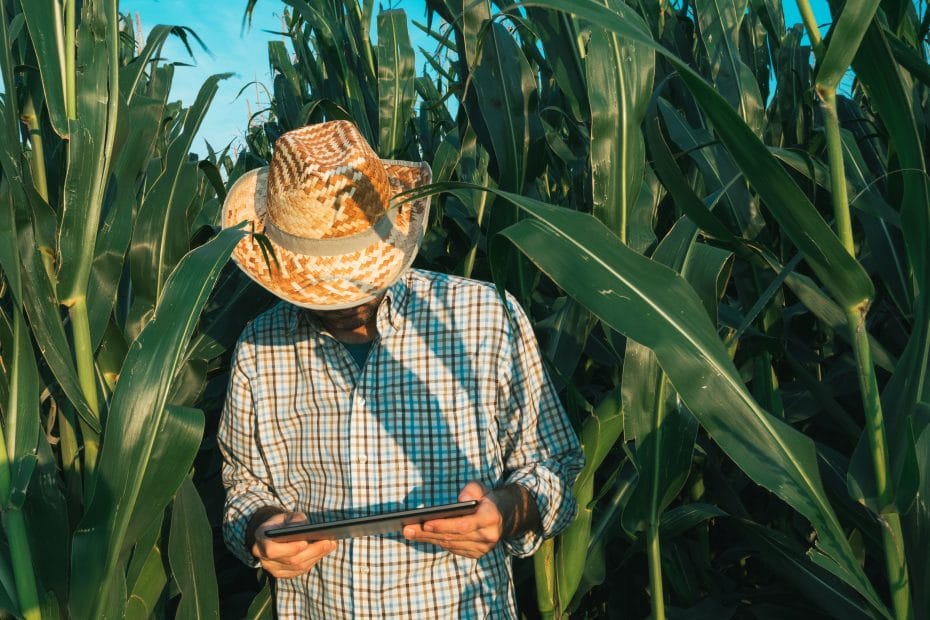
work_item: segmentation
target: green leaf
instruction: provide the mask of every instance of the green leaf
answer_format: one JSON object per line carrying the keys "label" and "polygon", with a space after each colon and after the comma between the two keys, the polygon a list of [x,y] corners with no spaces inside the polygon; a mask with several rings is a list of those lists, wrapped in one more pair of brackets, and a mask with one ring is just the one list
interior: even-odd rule
{"label": "green leaf", "polygon": [[379,122],[379,134],[378,151],[380,156],[388,159],[399,158],[409,148],[406,128],[413,115],[415,96],[415,59],[408,32],[406,13],[401,9],[380,12],[377,19],[378,27],[378,45],[377,50],[378,68]]}
{"label": "green leaf", "polygon": [[[27,180],[20,185],[15,183],[12,205],[15,209],[15,231],[18,236],[18,253],[19,267],[12,265],[2,265],[5,273],[12,273],[21,267],[23,291],[22,296],[34,338],[52,373],[68,399],[74,406],[84,422],[95,432],[100,432],[100,425],[87,403],[79,384],[71,350],[64,328],[57,298],[33,234],[36,227],[33,205],[42,199],[33,191],[29,191],[31,181]],[[0,255],[0,260],[5,260],[12,254]],[[4,173],[8,170],[4,161]],[[9,225],[7,220],[0,225]]]}
{"label": "green leaf", "polygon": [[128,108],[121,104],[117,130],[119,135],[114,150],[113,179],[114,187],[111,198],[107,202],[107,214],[100,232],[96,239],[92,269],[87,294],[92,348],[96,349],[100,342],[114,306],[133,227],[140,181],[156,146],[156,136],[162,122],[164,111],[164,101],[140,95]]}
{"label": "green leaf", "polygon": [[[930,361],[930,295],[930,267],[926,258],[930,249],[930,215],[927,211],[930,197],[922,137],[912,104],[911,89],[904,86],[881,27],[873,20],[853,61],[853,68],[867,90],[870,104],[878,113],[889,135],[889,146],[897,156],[901,172],[900,210],[903,236],[914,288],[920,294],[915,296],[913,323],[905,349],[898,361],[893,375],[881,392],[891,466],[888,478],[895,482],[908,479],[914,466],[914,458],[908,426],[911,415],[920,402],[930,400],[930,384],[927,380]],[[874,485],[871,469],[866,466],[869,456],[865,446],[860,444],[854,452],[850,472],[856,472],[857,483],[867,494]],[[895,499],[907,504],[908,494],[901,488],[901,497]]]}
{"label": "green leaf", "polygon": [[575,120],[582,122],[588,120],[590,112],[585,81],[585,61],[582,57],[577,29],[570,15],[563,13],[546,11],[530,7],[525,9],[542,46],[545,58],[550,65],[554,77],[562,93],[566,98]]}
{"label": "green leaf", "polygon": [[896,449],[895,441],[904,437],[903,424],[919,400],[928,401],[928,364],[930,360],[930,281],[930,265],[926,259],[930,250],[930,216],[927,212],[930,197],[924,151],[910,92],[903,83],[882,30],[873,20],[853,61],[853,69],[868,91],[870,105],[876,109],[889,135],[889,146],[896,154],[901,169],[902,193],[900,200],[902,231],[915,290],[923,293],[915,297],[913,327],[894,374],[882,392],[882,403],[887,422],[887,433],[890,441],[889,450],[895,472],[904,466],[899,459],[906,451]]}
{"label": "green leaf", "polygon": [[111,46],[117,43],[109,39],[107,2],[100,2],[83,4],[80,26],[77,35],[76,89],[77,102],[76,119],[72,120],[68,160],[58,244],[60,270],[58,277],[58,293],[63,304],[68,305],[76,298],[86,296],[105,189],[110,171],[110,150],[113,139],[111,133],[116,120],[117,84],[108,84]]}
{"label": "green leaf", "polygon": [[624,40],[618,35],[594,26],[588,44],[586,63],[587,75],[587,92],[590,105],[590,149],[592,184],[592,212],[624,241],[628,238],[627,226],[642,185],[645,161],[645,147],[641,129],[653,84],[655,69],[655,54],[652,48],[633,40]]}
{"label": "green leaf", "polygon": [[758,551],[758,559],[787,581],[830,616],[846,618],[873,618],[878,617],[864,603],[856,593],[829,573],[823,570],[809,559],[797,543],[777,531],[746,520],[733,520],[734,524]]}
{"label": "green leaf", "polygon": [[[58,135],[67,139],[69,135],[69,124],[66,103],[66,54],[75,50],[65,50],[63,15],[60,2],[38,2],[23,0],[21,4],[32,44],[35,49],[51,124]],[[8,89],[5,92],[15,92]]]}
{"label": "green leaf", "polygon": [[844,4],[842,11],[831,27],[826,40],[826,51],[818,67],[815,82],[818,89],[829,92],[836,91],[850,66],[880,4],[880,0],[866,0]]}
{"label": "green leaf", "polygon": [[[622,394],[624,415],[624,438],[635,443],[634,461],[638,474],[638,482],[623,511],[622,522],[624,529],[632,535],[647,529],[650,524],[658,525],[664,510],[678,493],[686,480],[690,469],[697,425],[690,413],[678,406],[677,399],[658,363],[656,354],[633,339],[627,338],[622,375]],[[696,226],[689,220],[682,218],[659,244],[652,259],[676,271],[682,271],[689,260],[697,232]]]}
{"label": "green leaf", "polygon": [[697,0],[695,7],[702,40],[707,51],[713,85],[726,101],[739,112],[739,116],[755,135],[760,135],[764,119],[764,107],[759,87],[750,69],[742,61],[739,48],[741,25],[746,14],[747,0]]}
{"label": "green leaf", "polygon": [[250,605],[246,615],[246,620],[272,620],[274,617],[274,602],[270,587],[270,583],[266,581],[259,593],[255,597]]}
{"label": "green leaf", "polygon": [[667,510],[662,516],[661,525],[661,539],[666,540],[674,538],[686,532],[699,524],[709,520],[724,516],[730,516],[723,510],[715,505],[699,502],[693,502]]}
{"label": "green leaf", "polygon": [[555,569],[558,576],[558,600],[563,610],[568,605],[581,582],[587,561],[593,512],[595,474],[622,433],[624,417],[619,396],[619,390],[615,390],[606,396],[584,423],[579,437],[585,457],[585,464],[572,489],[578,504],[578,513],[575,519],[559,539],[560,543],[555,559]]}
{"label": "green leaf", "polygon": [[120,91],[123,100],[127,105],[131,104],[146,76],[146,69],[152,59],[158,57],[165,41],[174,27],[165,25],[156,25],[147,33],[145,46],[136,57],[125,66],[121,68],[119,73]]}
{"label": "green leaf", "polygon": [[[126,607],[126,620],[143,620],[152,617],[157,603],[162,594],[168,579],[160,549],[157,545],[151,547],[139,573],[130,587],[130,592]],[[143,550],[137,549],[137,553]]]}
{"label": "green leaf", "polygon": [[[757,198],[752,196],[743,180],[738,178],[740,174],[739,169],[730,156],[713,138],[712,134],[706,130],[697,130],[690,127],[682,115],[663,98],[657,98],[656,106],[664,121],[670,138],[697,165],[704,183],[704,193],[709,194],[724,193],[717,202],[722,204],[719,210],[715,208],[715,216],[727,218],[734,230],[738,230],[740,236],[749,239],[755,238],[764,225]],[[654,144],[655,139],[650,138],[650,145]],[[693,215],[693,210],[688,210],[689,215]],[[653,129],[647,126],[647,132]],[[707,230],[716,236],[713,230]]]}
{"label": "green leaf", "polygon": [[723,249],[702,243],[697,243],[691,248],[690,259],[686,264],[682,274],[689,282],[701,298],[704,307],[713,323],[717,324],[719,302],[726,290],[728,281],[733,268],[733,254]]}
{"label": "green leaf", "polygon": [[37,462],[23,508],[24,517],[27,522],[36,575],[45,590],[53,592],[58,601],[67,602],[68,588],[68,561],[70,553],[70,535],[69,512],[62,490],[58,458],[45,434],[41,433],[38,440]]}
{"label": "green leaf", "polygon": [[155,315],[132,345],[124,363],[122,375],[113,396],[92,499],[73,539],[71,600],[73,614],[82,617],[92,617],[113,596],[108,586],[113,575],[120,573],[119,560],[143,483],[157,441],[157,433],[169,395],[169,390],[203,306],[220,271],[243,234],[240,229],[225,229],[209,242],[188,254],[179,264],[169,279]]}
{"label": "green leaf", "polygon": [[909,577],[911,581],[911,588],[915,609],[930,609],[930,556],[922,551],[930,546],[930,404],[922,402],[917,405],[912,419],[916,441],[916,453],[919,460],[920,487],[912,510],[902,516],[905,548],[907,553]]}
{"label": "green leaf", "polygon": [[772,214],[805,257],[807,262],[835,298],[845,307],[854,307],[870,299],[874,292],[871,282],[859,263],[847,253],[839,240],[801,190],[781,167],[754,132],[712,86],[680,59],[658,44],[634,22],[629,8],[618,4],[612,11],[590,0],[534,0],[526,4],[548,6],[554,9],[571,12],[632,40],[636,40],[652,46],[672,64],[713,125],[718,136],[746,177],[757,191]]}
{"label": "green leaf", "polygon": [[499,186],[511,191],[518,191],[523,187],[530,141],[530,114],[535,112],[536,81],[533,73],[523,53],[505,27],[497,22],[492,21],[482,41],[480,55],[472,74],[472,81],[481,115],[489,133],[498,172]]}
{"label": "green leaf", "polygon": [[194,619],[219,618],[219,604],[217,583],[213,568],[212,531],[198,493],[188,477],[180,486],[173,505],[169,545],[169,559],[174,579],[180,591],[181,597],[177,612],[178,617]]}
{"label": "green leaf", "polygon": [[133,313],[134,318],[144,323],[146,316],[156,305],[171,271],[189,247],[186,223],[186,210],[193,194],[199,172],[195,162],[190,159],[189,153],[195,136],[218,89],[218,82],[231,74],[219,74],[209,77],[201,88],[195,102],[184,114],[183,131],[171,142],[164,160],[163,171],[146,194],[138,213],[130,249],[130,269],[135,299]]}
{"label": "green leaf", "polygon": [[[40,430],[39,403],[39,377],[28,328],[21,307],[17,305],[13,310],[13,324],[10,333],[12,342],[3,342],[3,363],[10,364],[8,399],[4,406],[2,433],[6,446],[5,454],[7,461],[0,466],[9,468],[5,474],[9,476],[0,490],[0,502],[5,510],[22,508],[37,459],[36,453]],[[0,313],[0,320],[6,322],[6,316]]]}
{"label": "green leaf", "polygon": [[725,241],[736,242],[737,238],[728,228],[704,203],[697,195],[688,183],[678,166],[659,127],[660,119],[653,112],[645,122],[645,135],[652,157],[652,164],[656,174],[679,208],[707,234]]}
{"label": "green leaf", "polygon": [[162,424],[156,435],[152,451],[139,490],[139,499],[134,509],[124,541],[124,553],[137,542],[144,533],[161,521],[162,515],[178,488],[187,476],[199,450],[204,428],[204,414],[198,409],[168,405],[162,419]]}
{"label": "green leaf", "polygon": [[[740,376],[692,289],[676,273],[618,244],[615,237],[592,217],[505,192],[481,188],[508,199],[533,217],[508,228],[503,234],[570,295],[582,303],[610,327],[652,349],[684,403],[713,438],[750,478],[779,496],[814,524],[820,545],[836,569],[877,607],[882,608],[876,593],[858,565],[822,487],[812,440],[760,409],[742,383]],[[409,197],[452,187],[452,183],[405,194]]]}

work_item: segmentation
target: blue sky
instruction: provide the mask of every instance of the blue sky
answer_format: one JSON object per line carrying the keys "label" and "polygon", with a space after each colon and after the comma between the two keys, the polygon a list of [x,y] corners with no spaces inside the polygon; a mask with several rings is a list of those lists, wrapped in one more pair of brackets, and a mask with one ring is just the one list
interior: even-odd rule
{"label": "blue sky", "polygon": [[[186,106],[193,102],[203,81],[211,74],[233,72],[233,76],[221,82],[220,87],[195,143],[195,150],[202,155],[206,152],[202,139],[206,139],[217,150],[234,140],[241,140],[248,122],[249,115],[267,106],[267,97],[262,87],[248,84],[257,80],[270,88],[271,80],[267,58],[267,41],[282,37],[266,31],[281,32],[282,14],[285,5],[277,0],[257,0],[251,27],[241,28],[246,0],[122,0],[119,11],[141,18],[143,32],[147,33],[157,24],[186,25],[196,31],[210,51],[209,55],[194,45],[194,59],[190,58],[181,43],[172,37],[166,45],[163,54],[169,60],[194,64],[190,67],[176,67],[171,99],[181,99]],[[425,0],[396,0],[381,2],[384,8],[403,8],[410,19],[425,22]],[[425,36],[411,24],[409,29],[415,50],[419,44],[431,50],[432,45]]]}
{"label": "blue sky", "polygon": [[[242,18],[246,0],[122,0],[120,10],[124,13],[138,14],[145,33],[158,23],[188,26],[198,33],[211,53],[207,53],[195,46],[192,60],[179,42],[173,38],[165,45],[164,56],[169,59],[194,65],[176,68],[172,98],[181,100],[187,105],[193,102],[204,79],[215,73],[233,72],[234,76],[222,82],[195,144],[195,149],[202,154],[206,152],[202,140],[207,140],[218,149],[233,141],[241,141],[250,114],[267,106],[267,98],[261,86],[248,85],[255,80],[270,87],[271,79],[267,59],[267,40],[280,36],[267,31],[280,32],[284,4],[278,0],[257,0],[251,27],[242,28]],[[425,22],[425,0],[385,0],[379,4],[384,8],[403,8],[410,19]],[[435,45],[411,24],[409,30],[415,49],[419,46],[432,50]],[[800,21],[794,0],[785,0],[786,22],[789,26]],[[824,24],[830,19],[824,0],[814,0],[813,5],[819,23]]]}

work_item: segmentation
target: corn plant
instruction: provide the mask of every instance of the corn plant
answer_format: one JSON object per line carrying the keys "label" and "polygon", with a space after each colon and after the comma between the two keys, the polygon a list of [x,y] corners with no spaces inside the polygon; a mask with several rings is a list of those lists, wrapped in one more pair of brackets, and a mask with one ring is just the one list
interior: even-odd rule
{"label": "corn plant", "polygon": [[291,50],[276,42],[268,51],[276,75],[271,119],[251,130],[257,147],[237,164],[242,170],[268,158],[267,139],[297,124],[352,117],[384,156],[402,152],[430,161],[437,184],[421,191],[435,194],[432,226],[418,259],[423,267],[493,279],[514,291],[534,319],[551,372],[577,425],[588,461],[574,488],[581,508],[574,524],[517,571],[521,605],[546,617],[664,617],[671,608],[723,617],[820,614],[868,618],[927,618],[930,573],[927,559],[928,358],[927,249],[930,232],[923,119],[929,75],[924,48],[930,21],[911,3],[837,3],[823,39],[806,0],[797,2],[803,24],[786,24],[780,0],[629,3],[618,0],[532,0],[516,9],[503,2],[429,0],[426,23],[412,22],[436,42],[415,77],[401,13],[380,13],[375,43],[368,38],[373,3],[285,1]]}
{"label": "corn plant", "polygon": [[[208,519],[189,473],[200,446],[206,419],[196,406],[220,358],[243,325],[235,308],[250,308],[256,297],[235,273],[222,270],[242,231],[215,233],[216,213],[224,191],[216,169],[224,154],[200,161],[189,152],[222,75],[209,77],[191,107],[167,100],[175,67],[161,58],[162,44],[172,33],[187,42],[193,33],[181,28],[157,25],[139,50],[130,19],[119,14],[117,0],[48,2],[0,1],[0,70],[4,88],[0,105],[0,406],[2,417],[0,480],[4,535],[0,558],[0,609],[19,618],[217,616],[219,604]],[[209,295],[218,281],[225,301],[222,307]]]}

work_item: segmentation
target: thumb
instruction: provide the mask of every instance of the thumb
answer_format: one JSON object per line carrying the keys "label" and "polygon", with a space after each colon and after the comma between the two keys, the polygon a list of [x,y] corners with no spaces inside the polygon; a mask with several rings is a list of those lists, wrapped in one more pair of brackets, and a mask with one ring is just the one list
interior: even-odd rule
{"label": "thumb", "polygon": [[458,499],[460,501],[479,500],[486,495],[487,491],[485,487],[480,482],[474,481],[469,481],[460,493]]}

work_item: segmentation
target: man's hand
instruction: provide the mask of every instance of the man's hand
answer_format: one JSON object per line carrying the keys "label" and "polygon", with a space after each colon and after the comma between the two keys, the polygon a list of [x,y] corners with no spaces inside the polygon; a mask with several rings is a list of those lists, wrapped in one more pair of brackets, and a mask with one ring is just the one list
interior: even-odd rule
{"label": "man's hand", "polygon": [[327,540],[310,542],[306,541],[277,542],[264,536],[265,530],[278,526],[306,521],[306,516],[302,513],[282,513],[273,516],[266,520],[256,529],[255,540],[250,552],[260,561],[262,568],[276,578],[291,578],[307,573],[322,557],[336,549],[336,542]]}
{"label": "man's hand", "polygon": [[480,483],[473,481],[468,483],[459,495],[458,501],[479,500],[478,508],[472,515],[427,521],[420,525],[406,526],[403,531],[405,537],[411,541],[432,543],[460,556],[476,559],[481,557],[493,549],[502,537],[518,535],[531,528],[538,527],[539,519],[535,503],[527,490],[517,485],[509,485],[488,493]]}

